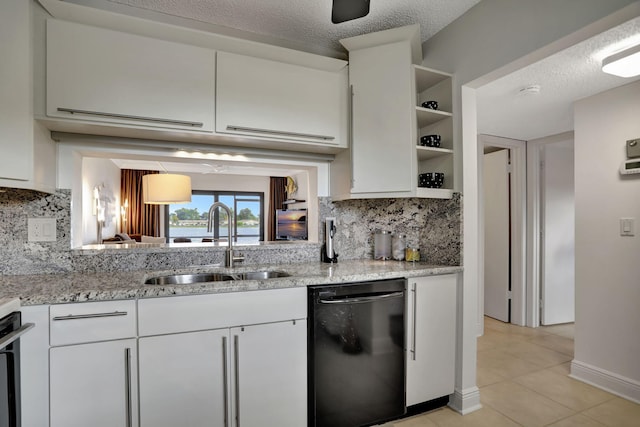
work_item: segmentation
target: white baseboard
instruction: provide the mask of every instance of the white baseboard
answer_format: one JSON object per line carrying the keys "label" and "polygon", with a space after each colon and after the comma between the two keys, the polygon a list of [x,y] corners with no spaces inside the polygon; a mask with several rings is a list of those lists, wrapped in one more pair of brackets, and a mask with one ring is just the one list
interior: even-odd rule
{"label": "white baseboard", "polygon": [[632,401],[636,403],[640,403],[640,382],[633,380],[600,368],[578,361],[574,359],[571,363],[571,370],[570,377],[602,389],[611,393]]}
{"label": "white baseboard", "polygon": [[448,406],[457,412],[463,415],[473,412],[482,408],[480,401],[480,395],[478,387],[472,387],[464,390],[460,390],[456,389],[452,395],[450,395]]}

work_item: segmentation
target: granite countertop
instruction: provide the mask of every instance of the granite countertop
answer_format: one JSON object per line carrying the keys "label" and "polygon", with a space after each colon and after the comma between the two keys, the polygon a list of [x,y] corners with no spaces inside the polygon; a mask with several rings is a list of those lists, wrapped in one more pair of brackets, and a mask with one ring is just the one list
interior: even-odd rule
{"label": "granite countertop", "polygon": [[[209,250],[217,250],[224,251],[228,246],[228,242],[213,242],[165,243],[148,243],[134,242],[128,243],[123,241],[103,244],[90,244],[72,249],[72,253],[80,255],[92,255],[110,253],[175,253],[177,249],[181,252],[198,252],[204,249]],[[294,250],[298,248],[315,247],[320,247],[319,243],[300,240],[287,240],[283,241],[274,241],[247,243],[234,243],[233,248],[238,251],[259,250],[266,248],[281,248],[289,250]]]}
{"label": "granite countertop", "polygon": [[[20,297],[22,306],[74,302],[98,301],[180,295],[203,294],[295,287],[321,284],[344,283],[403,277],[407,278],[461,272],[462,266],[445,266],[395,261],[355,260],[329,264],[317,262],[281,264],[244,265],[230,269],[214,266],[197,266],[182,269],[109,273],[77,273],[33,275],[0,276],[0,298]],[[276,270],[288,273],[289,277],[255,280],[222,281],[182,285],[144,285],[145,280],[150,277],[184,273],[221,272],[238,272]]]}

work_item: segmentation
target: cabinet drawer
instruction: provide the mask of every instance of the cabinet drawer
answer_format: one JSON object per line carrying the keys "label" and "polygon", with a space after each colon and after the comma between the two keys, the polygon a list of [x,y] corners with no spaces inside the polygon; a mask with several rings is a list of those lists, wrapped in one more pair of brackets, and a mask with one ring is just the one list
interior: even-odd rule
{"label": "cabinet drawer", "polygon": [[307,292],[306,287],[266,290],[206,295],[199,295],[144,299],[138,301],[139,329],[139,335],[143,336],[222,328],[307,318]]}
{"label": "cabinet drawer", "polygon": [[114,301],[81,303],[54,305],[50,306],[50,342],[51,346],[136,337],[136,308],[135,301],[130,301]]}

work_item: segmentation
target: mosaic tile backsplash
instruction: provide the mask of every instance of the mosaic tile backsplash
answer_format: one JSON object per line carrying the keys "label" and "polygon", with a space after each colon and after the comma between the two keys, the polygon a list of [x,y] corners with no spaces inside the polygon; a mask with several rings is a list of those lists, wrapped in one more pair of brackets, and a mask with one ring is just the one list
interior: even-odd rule
{"label": "mosaic tile backsplash", "polygon": [[[193,248],[178,252],[172,249],[146,252],[138,249],[129,253],[102,251],[79,251],[70,249],[71,211],[71,190],[58,190],[54,195],[25,190],[8,189],[0,192],[0,275],[50,274],[72,272],[92,272],[131,271],[144,269],[177,268],[220,262],[223,248]],[[337,217],[336,250],[341,259],[371,259],[373,255],[373,233],[377,228],[407,235],[408,243],[421,247],[421,260],[434,264],[461,265],[461,200],[459,194],[450,200],[424,199],[380,199],[333,202],[328,198],[320,198],[319,226],[321,242],[323,238],[323,219],[328,216]],[[317,261],[320,256],[319,244],[305,247],[285,248],[281,246],[262,247],[245,251],[246,263],[285,263]],[[27,219],[42,217],[56,217],[56,242],[28,242]]]}

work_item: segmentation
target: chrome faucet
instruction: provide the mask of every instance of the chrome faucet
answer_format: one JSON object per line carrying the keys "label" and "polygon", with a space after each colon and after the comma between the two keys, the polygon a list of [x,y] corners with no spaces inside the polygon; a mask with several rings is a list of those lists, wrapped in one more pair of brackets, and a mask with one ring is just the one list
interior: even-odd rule
{"label": "chrome faucet", "polygon": [[214,213],[215,209],[219,207],[225,210],[227,214],[228,220],[228,247],[225,252],[225,267],[233,267],[235,262],[242,262],[245,258],[242,256],[234,256],[233,246],[232,242],[233,238],[232,233],[232,212],[228,206],[221,202],[214,202],[209,209],[207,225],[207,232],[212,232],[213,228],[213,221]]}

